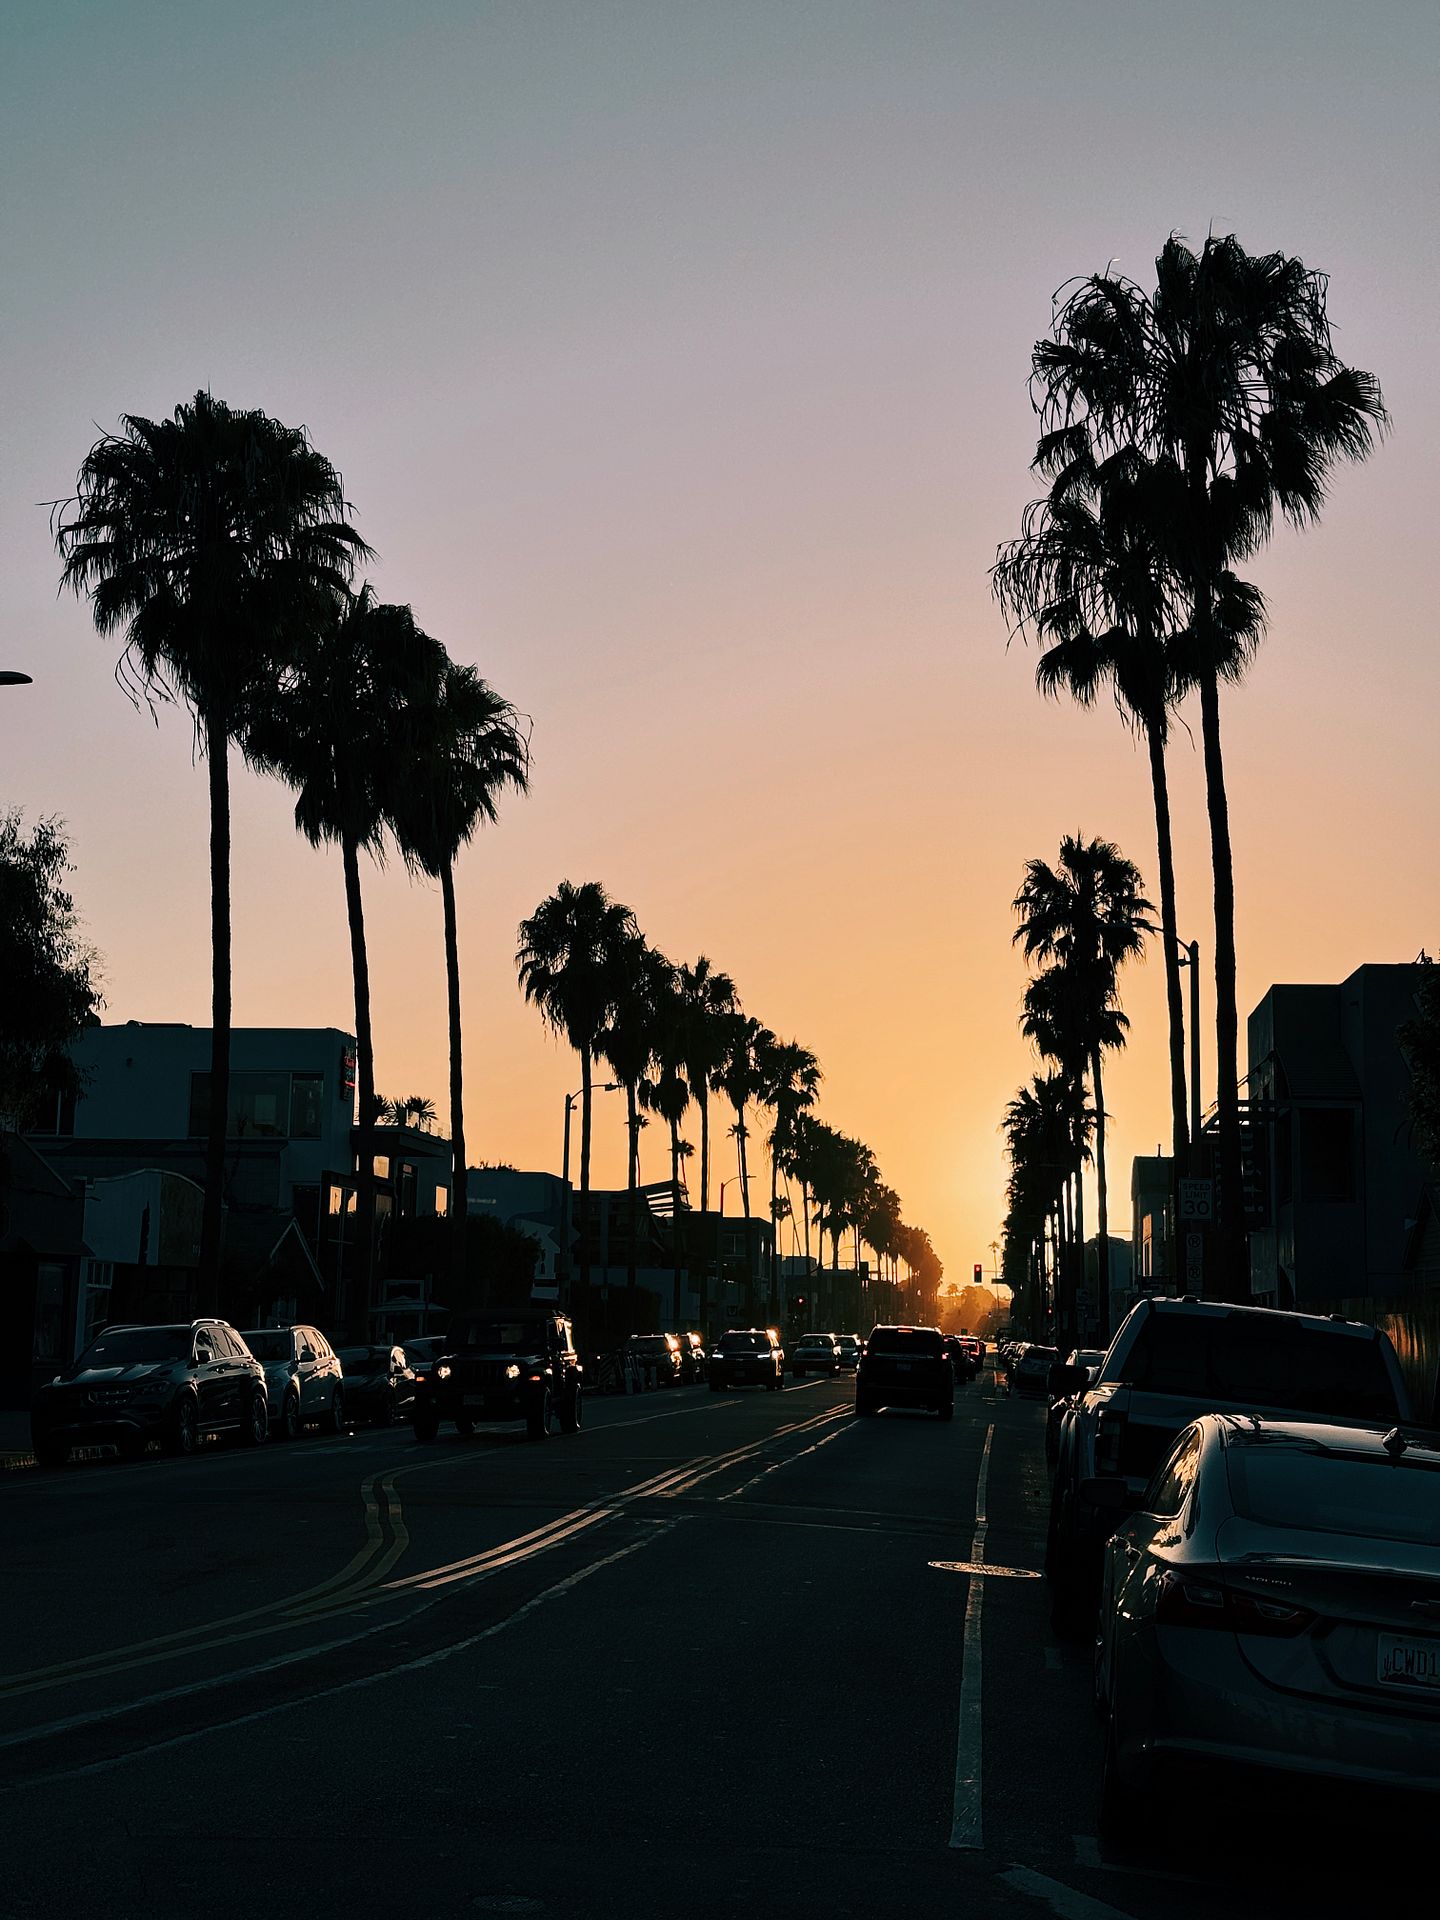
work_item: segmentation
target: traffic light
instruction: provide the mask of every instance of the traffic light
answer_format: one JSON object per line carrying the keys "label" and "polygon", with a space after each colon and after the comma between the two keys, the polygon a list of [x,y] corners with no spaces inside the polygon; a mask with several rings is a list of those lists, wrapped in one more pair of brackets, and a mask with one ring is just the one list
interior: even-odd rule
{"label": "traffic light", "polygon": [[977,1287],[982,1286],[983,1269],[981,1263],[975,1263],[973,1270],[973,1284]]}

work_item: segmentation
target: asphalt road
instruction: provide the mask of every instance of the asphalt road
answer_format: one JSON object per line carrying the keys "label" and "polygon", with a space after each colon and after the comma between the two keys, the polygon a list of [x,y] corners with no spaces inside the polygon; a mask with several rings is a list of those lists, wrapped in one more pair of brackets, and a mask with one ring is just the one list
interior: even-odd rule
{"label": "asphalt road", "polygon": [[1281,1795],[1197,1804],[1189,1838],[1122,1866],[1102,1862],[1093,1833],[1099,1734],[1089,1706],[1088,1655],[1051,1639],[1040,1568],[1046,1490],[1039,1404],[1012,1401],[990,1374],[959,1393],[954,1424],[898,1413],[856,1422],[849,1381],[714,1396],[701,1388],[591,1404],[584,1432],[534,1445],[505,1430],[419,1448],[403,1429],[128,1465],[95,1462],[0,1480],[5,1549],[0,1561],[0,1915],[317,1920],[333,1915],[878,1916],[910,1909],[1012,1920],[1054,1912],[1067,1920],[1213,1920],[1217,1910],[1278,1920],[1369,1910],[1424,1850],[1423,1834],[1398,1835],[1388,1812]]}

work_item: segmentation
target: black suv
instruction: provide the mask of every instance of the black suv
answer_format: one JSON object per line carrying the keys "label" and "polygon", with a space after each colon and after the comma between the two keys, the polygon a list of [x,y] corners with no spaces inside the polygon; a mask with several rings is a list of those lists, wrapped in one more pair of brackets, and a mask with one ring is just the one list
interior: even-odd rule
{"label": "black suv", "polygon": [[568,1433],[581,1428],[584,1371],[575,1349],[571,1322],[565,1315],[546,1309],[515,1308],[459,1315],[445,1337],[443,1351],[414,1386],[413,1431],[417,1441],[433,1442],[443,1419],[452,1421],[459,1432],[468,1436],[479,1423],[524,1421],[530,1440],[543,1440],[558,1426]]}
{"label": "black suv", "polygon": [[744,1385],[764,1385],[767,1390],[778,1391],[783,1385],[784,1353],[774,1329],[728,1329],[708,1358],[709,1389],[716,1392]]}
{"label": "black suv", "polygon": [[168,1451],[185,1457],[195,1452],[204,1432],[234,1430],[246,1444],[260,1444],[268,1436],[269,1418],[265,1371],[229,1323],[209,1318],[179,1325],[107,1327],[80,1356],[35,1395],[31,1413],[32,1444],[39,1466],[63,1465],[72,1445],[114,1444],[123,1456],[137,1457],[153,1437]]}
{"label": "black suv", "polygon": [[1368,1325],[1330,1317],[1187,1299],[1145,1299],[1130,1311],[1093,1376],[1079,1363],[1050,1369],[1055,1397],[1074,1396],[1061,1414],[1046,1552],[1053,1624],[1061,1631],[1084,1632],[1094,1614],[1102,1550],[1126,1499],[1134,1506],[1183,1429],[1203,1413],[1301,1414],[1320,1419],[1390,1424],[1411,1417],[1403,1378],[1389,1337]]}
{"label": "black suv", "polygon": [[923,1408],[935,1411],[943,1421],[954,1420],[954,1368],[942,1334],[937,1328],[877,1324],[867,1338],[857,1372],[855,1408],[857,1415],[869,1416],[878,1412],[881,1406]]}

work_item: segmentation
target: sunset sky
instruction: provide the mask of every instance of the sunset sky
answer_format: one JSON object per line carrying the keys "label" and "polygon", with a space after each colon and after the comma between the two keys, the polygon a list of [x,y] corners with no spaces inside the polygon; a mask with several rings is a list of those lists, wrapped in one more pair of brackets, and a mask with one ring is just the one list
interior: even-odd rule
{"label": "sunset sky", "polygon": [[[824,1118],[864,1139],[957,1280],[989,1255],[1002,1215],[1001,1107],[1035,1065],[1014,1024],[1024,980],[1009,907],[1024,863],[1074,831],[1111,837],[1156,878],[1146,764],[1113,713],[1044,704],[988,593],[987,568],[1032,491],[1028,353],[1064,280],[1114,263],[1143,281],[1167,232],[1234,231],[1250,250],[1284,249],[1329,272],[1340,353],[1380,376],[1395,430],[1366,466],[1341,470],[1319,529],[1279,533],[1256,573],[1272,604],[1263,657],[1224,710],[1237,871],[1242,1018],[1273,980],[1324,980],[1440,944],[1435,315],[1438,21],[1433,3],[936,0],[508,0],[508,4],[113,4],[12,0],[0,19],[0,139],[4,145],[0,665],[32,673],[34,687],[0,692],[0,802],[70,823],[77,901],[103,960],[108,1019],[209,1021],[205,789],[184,715],[134,712],[81,603],[61,599],[44,503],[68,492],[90,441],[124,412],[163,413],[200,388],[306,426],[339,468],[377,562],[369,578],[534,719],[533,791],[464,857],[460,872],[470,1158],[558,1168],[563,1097],[579,1074],[517,993],[515,926],[561,878],[601,880],[676,961],[705,953],[735,976],[748,1011],[821,1056]],[[234,1018],[237,1024],[352,1024],[340,863],[297,840],[285,791],[236,772]],[[368,882],[379,1087],[445,1099],[445,1019],[439,896],[392,867]],[[1159,954],[1122,981],[1133,1041],[1106,1079],[1117,1225],[1128,1226],[1129,1161],[1169,1131]],[[1198,725],[1173,747],[1181,929],[1212,956]],[[596,1180],[624,1182],[620,1103],[600,1108]],[[649,1131],[644,1174],[664,1173],[661,1132]]]}

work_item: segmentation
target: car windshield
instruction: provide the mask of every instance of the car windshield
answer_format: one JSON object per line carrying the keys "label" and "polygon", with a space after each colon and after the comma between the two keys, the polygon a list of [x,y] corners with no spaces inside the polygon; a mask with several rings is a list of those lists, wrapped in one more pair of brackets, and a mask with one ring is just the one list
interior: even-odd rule
{"label": "car windshield", "polygon": [[1120,1382],[1143,1390],[1230,1404],[1339,1415],[1359,1419],[1393,1419],[1400,1411],[1378,1342],[1345,1332],[1327,1333],[1280,1319],[1274,1324],[1247,1315],[1151,1314],[1117,1373]]}
{"label": "car windshield", "polygon": [[288,1331],[276,1330],[246,1331],[242,1336],[253,1355],[259,1360],[266,1363],[289,1361],[292,1357],[292,1338]]}
{"label": "car windshield", "polygon": [[803,1337],[800,1343],[802,1346],[827,1347],[831,1344],[829,1337],[825,1336],[810,1335]]}
{"label": "car windshield", "polygon": [[945,1351],[942,1335],[934,1329],[894,1328],[875,1328],[867,1343],[867,1352],[872,1355],[907,1354],[942,1355]]}
{"label": "car windshield", "polygon": [[1398,1542],[1440,1546],[1440,1457],[1412,1452],[1396,1460],[1377,1455],[1334,1451],[1321,1445],[1271,1444],[1262,1439],[1226,1450],[1232,1501],[1239,1516],[1269,1527],[1353,1535]]}
{"label": "car windshield", "polygon": [[75,1361],[75,1369],[125,1367],[145,1362],[156,1363],[190,1358],[194,1336],[189,1326],[116,1329],[103,1333]]}
{"label": "car windshield", "polygon": [[353,1347],[340,1350],[338,1356],[344,1369],[355,1374],[380,1371],[388,1368],[391,1348]]}
{"label": "car windshield", "polygon": [[767,1335],[760,1333],[726,1333],[722,1338],[720,1344],[721,1352],[742,1353],[754,1351],[768,1350],[770,1344]]}
{"label": "car windshield", "polygon": [[459,1352],[512,1353],[538,1353],[544,1350],[546,1343],[546,1323],[529,1320],[493,1318],[462,1323],[454,1329],[449,1342],[450,1351]]}

